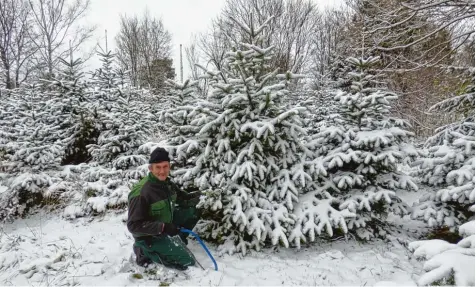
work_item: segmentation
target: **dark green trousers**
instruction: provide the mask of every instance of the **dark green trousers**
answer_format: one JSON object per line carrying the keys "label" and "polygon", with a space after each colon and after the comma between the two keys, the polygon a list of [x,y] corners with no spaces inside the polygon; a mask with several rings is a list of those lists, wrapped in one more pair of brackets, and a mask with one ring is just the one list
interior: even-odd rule
{"label": "dark green trousers", "polygon": [[[185,269],[189,266],[195,265],[195,261],[186,247],[188,234],[180,233],[179,235],[182,240],[176,237],[173,238],[167,235],[163,235],[155,237],[149,237],[143,240],[136,240],[134,246],[141,249],[143,255],[152,261],[170,267],[181,269]],[[195,207],[175,207],[173,218],[173,223],[190,230],[194,228],[199,218],[199,213]]]}

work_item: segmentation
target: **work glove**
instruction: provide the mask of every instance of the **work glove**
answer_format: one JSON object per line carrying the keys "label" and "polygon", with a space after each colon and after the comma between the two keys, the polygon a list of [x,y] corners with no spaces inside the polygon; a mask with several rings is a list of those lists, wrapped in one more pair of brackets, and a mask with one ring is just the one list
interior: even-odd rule
{"label": "work glove", "polygon": [[180,227],[172,223],[164,223],[164,226],[162,232],[164,234],[166,234],[170,236],[174,236],[178,234],[180,231]]}

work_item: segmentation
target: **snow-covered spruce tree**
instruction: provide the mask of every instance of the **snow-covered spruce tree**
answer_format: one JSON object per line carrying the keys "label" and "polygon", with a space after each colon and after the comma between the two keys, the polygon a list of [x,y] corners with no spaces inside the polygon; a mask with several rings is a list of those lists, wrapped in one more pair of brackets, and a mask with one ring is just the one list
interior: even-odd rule
{"label": "snow-covered spruce tree", "polygon": [[84,74],[81,70],[81,66],[84,62],[80,59],[75,59],[71,56],[69,61],[60,58],[61,64],[66,68],[61,73],[62,77],[58,80],[52,81],[59,94],[57,100],[63,102],[63,112],[67,117],[63,123],[66,128],[63,135],[68,135],[62,141],[65,147],[65,153],[62,162],[63,165],[72,164],[78,164],[90,161],[91,156],[86,146],[96,143],[99,133],[96,122],[96,114],[90,108],[90,100],[88,97],[87,84],[84,80]]}
{"label": "snow-covered spruce tree", "polygon": [[86,146],[97,138],[92,118],[87,106],[86,90],[87,86],[80,71],[81,59],[74,60],[71,56],[69,61],[61,59],[60,63],[63,67],[57,78],[20,89],[13,98],[16,102],[16,122],[10,130],[8,146],[8,171],[12,177],[9,184],[9,200],[4,200],[5,203],[21,207],[23,201],[32,198],[37,202],[41,201],[45,196],[58,198],[65,195],[67,184],[61,184],[62,179],[58,176],[62,165],[81,163],[87,161],[89,157]]}
{"label": "snow-covered spruce tree", "polygon": [[62,133],[60,124],[64,119],[62,116],[62,103],[51,99],[50,97],[46,98],[40,85],[36,83],[13,91],[6,101],[1,116],[3,136],[1,141],[2,147],[6,154],[5,158],[7,161],[3,166],[8,173],[15,175],[21,172],[28,170],[36,171],[43,170],[59,165],[64,150],[58,141],[58,134]]}
{"label": "snow-covered spruce tree", "polygon": [[95,94],[95,98],[103,98],[100,96],[104,95],[107,98],[107,92],[119,85],[125,84],[120,82],[122,78],[118,71],[114,66],[114,59],[115,55],[110,50],[105,52],[102,47],[98,45],[97,54],[101,63],[101,67],[97,69],[92,73],[91,82],[95,92],[99,93],[99,95]]}
{"label": "snow-covered spruce tree", "polygon": [[[164,126],[165,133],[170,141],[182,133],[176,127],[186,126],[190,121],[188,116],[195,105],[197,100],[197,91],[196,89],[198,82],[188,79],[183,83],[176,82],[172,80],[166,80],[164,85],[168,88],[167,99],[169,106],[164,108],[160,113],[160,121]],[[179,137],[176,141],[183,141]]]}
{"label": "snow-covered spruce tree", "polygon": [[53,120],[59,112],[53,113],[53,108],[58,108],[59,104],[44,99],[40,86],[40,85],[25,86],[12,92],[2,109],[0,117],[0,129],[2,130],[0,138],[0,150],[4,151],[0,164],[5,173],[1,178],[1,184],[7,187],[6,191],[0,194],[0,220],[10,219],[15,216],[23,215],[29,208],[40,203],[46,190],[53,182],[53,178],[46,173],[47,169],[59,167],[64,149],[54,136],[60,132],[60,127]]}
{"label": "snow-covered spruce tree", "polygon": [[337,108],[336,107],[337,105],[334,100],[336,93],[336,89],[328,89],[323,87],[322,89],[318,90],[301,90],[294,93],[299,100],[297,100],[296,106],[301,106],[306,108],[305,119],[305,126],[307,135],[312,135],[318,133],[321,125],[325,123],[325,119],[332,115],[336,113]]}
{"label": "snow-covered spruce tree", "polygon": [[450,243],[446,241],[438,239],[416,241],[409,244],[409,249],[413,252],[415,257],[420,260],[426,260],[423,266],[424,272],[417,282],[419,286],[475,286],[475,221],[473,220],[458,227],[458,233],[463,239],[456,243]]}
{"label": "snow-covered spruce tree", "polygon": [[412,216],[426,221],[430,227],[440,228],[445,227],[453,231],[461,224],[474,218],[475,204],[475,101],[474,71],[472,77],[464,86],[462,90],[454,96],[433,106],[429,111],[440,113],[452,113],[460,116],[461,120],[437,129],[436,134],[428,139],[426,143],[429,152],[413,164],[418,168],[416,174],[424,184],[435,190],[420,198],[414,209]]}
{"label": "snow-covered spruce tree", "polygon": [[347,60],[343,55],[333,54],[331,58],[331,62],[328,73],[323,77],[323,87],[330,89],[336,89],[341,90],[346,92],[350,92],[352,88],[353,77],[352,76],[352,72],[356,72],[359,68],[354,65],[349,65]]}
{"label": "snow-covered spruce tree", "polygon": [[177,175],[182,177],[181,182],[194,179],[195,185],[205,194],[199,206],[204,209],[204,220],[197,225],[197,230],[206,238],[220,242],[222,252],[240,252],[245,253],[251,248],[258,249],[268,242],[274,245],[281,244],[288,246],[288,231],[294,222],[292,215],[293,206],[298,200],[299,191],[310,177],[305,173],[302,161],[303,146],[299,138],[304,131],[300,114],[303,109],[286,109],[283,99],[288,92],[286,89],[287,81],[298,76],[290,73],[278,75],[276,71],[268,72],[270,68],[268,64],[272,56],[273,47],[262,47],[260,36],[269,20],[259,27],[249,27],[244,24],[239,24],[249,40],[227,53],[227,63],[212,88],[208,103],[202,103],[196,109],[197,114],[190,124],[199,128],[199,132],[177,148],[177,154],[198,154],[192,167],[177,171]]}
{"label": "snow-covered spruce tree", "polygon": [[[171,106],[169,109],[162,111],[160,118],[160,123],[166,126],[165,132],[167,139],[167,146],[170,151],[174,166],[174,170],[187,168],[194,165],[196,156],[190,152],[186,154],[181,153],[175,154],[175,150],[190,139],[194,137],[200,131],[199,128],[191,123],[196,112],[194,112],[196,106],[200,105],[197,90],[198,81],[192,81],[188,79],[184,83],[180,83],[170,80],[165,81],[169,89]],[[193,178],[184,182],[181,181],[177,182],[183,188],[187,190],[194,189]],[[179,177],[178,180],[183,179],[183,177]]]}
{"label": "snow-covered spruce tree", "polygon": [[412,216],[427,222],[430,227],[446,231],[445,240],[449,232],[463,238],[455,244],[439,239],[427,240],[412,242],[409,247],[414,250],[414,256],[428,260],[424,266],[425,273],[421,276],[418,283],[422,285],[442,285],[471,286],[475,284],[475,224],[474,220],[475,204],[475,117],[474,110],[475,106],[474,69],[469,81],[463,84],[463,89],[454,96],[435,105],[429,110],[441,113],[451,113],[460,117],[459,121],[437,129],[436,134],[425,143],[429,153],[414,163],[418,169],[416,173],[421,179],[422,183],[428,186],[433,190],[426,194],[415,204]]}
{"label": "snow-covered spruce tree", "polygon": [[409,126],[405,121],[390,116],[391,102],[397,98],[396,94],[386,89],[384,83],[380,81],[377,76],[370,73],[371,66],[377,62],[379,58],[371,57],[366,59],[348,58],[348,64],[357,68],[350,72],[352,83],[349,92],[340,91],[335,98],[338,103],[338,115],[331,115],[310,142],[311,147],[317,147],[315,157],[319,167],[325,170],[327,177],[314,177],[319,182],[312,188],[313,192],[306,194],[307,199],[303,203],[313,202],[315,206],[310,206],[300,211],[298,222],[290,239],[299,244],[298,239],[304,240],[306,235],[313,241],[315,231],[320,234],[324,226],[329,236],[333,235],[332,226],[343,232],[351,231],[356,233],[359,238],[369,239],[384,231],[381,227],[387,214],[391,212],[398,214],[406,214],[410,211],[398,196],[398,189],[418,189],[411,177],[399,171],[398,165],[410,156],[416,156],[416,150],[406,143],[413,134],[407,130]]}
{"label": "snow-covered spruce tree", "polygon": [[340,55],[333,55],[328,73],[323,76],[322,81],[315,99],[313,103],[311,103],[311,108],[315,115],[315,119],[319,122],[324,120],[326,118],[328,119],[338,112],[339,108],[339,104],[334,99],[337,94],[341,91],[347,92],[351,92],[351,86],[354,79],[352,72],[358,72],[359,67],[353,65],[349,65],[345,58]]}
{"label": "snow-covered spruce tree", "polygon": [[65,148],[61,140],[64,136],[66,118],[64,111],[64,102],[50,94],[45,94],[45,85],[35,83],[23,87],[14,91],[9,98],[0,118],[2,133],[2,140],[0,140],[0,148],[4,153],[1,164],[5,174],[2,185],[7,186],[8,190],[0,195],[0,218],[6,219],[23,214],[31,207],[40,203],[49,192],[48,188],[59,180],[47,172],[51,170],[58,170],[64,155]]}
{"label": "snow-covered spruce tree", "polygon": [[318,132],[321,125],[324,124],[324,120],[328,119],[338,112],[338,104],[334,99],[338,92],[341,91],[349,92],[352,81],[350,74],[357,67],[350,65],[346,65],[343,56],[333,55],[329,70],[326,75],[321,75],[318,83],[314,83],[310,85],[309,90],[297,91],[293,97],[293,99],[300,99],[298,105],[306,107],[308,112],[306,116],[306,126],[308,135],[312,135]]}
{"label": "snow-covered spruce tree", "polygon": [[100,67],[93,76],[93,81],[96,86],[93,97],[95,99],[94,108],[100,127],[100,134],[98,138],[97,144],[92,144],[87,147],[92,156],[93,160],[104,166],[125,170],[129,168],[144,164],[147,161],[145,157],[136,153],[139,146],[143,144],[154,130],[154,125],[153,116],[150,112],[151,109],[148,102],[144,102],[143,94],[148,92],[139,90],[131,86],[127,79],[127,74],[119,70],[114,68],[113,56],[110,52],[106,53],[100,52],[103,64],[101,69]]}
{"label": "snow-covered spruce tree", "polygon": [[88,102],[88,110],[94,113],[94,124],[98,132],[97,142],[87,145],[88,151],[91,155],[91,162],[79,169],[75,169],[63,173],[74,178],[79,171],[81,184],[79,186],[81,192],[76,193],[71,205],[66,212],[73,217],[94,212],[103,212],[108,208],[124,206],[127,202],[127,196],[131,183],[147,173],[147,156],[139,153],[139,147],[147,141],[149,135],[154,131],[153,115],[149,112],[149,103],[144,100],[148,95],[147,91],[140,91],[131,86],[127,80],[127,75],[123,70],[115,69],[114,64],[114,55],[110,52],[98,51],[103,65],[94,72],[87,92]]}

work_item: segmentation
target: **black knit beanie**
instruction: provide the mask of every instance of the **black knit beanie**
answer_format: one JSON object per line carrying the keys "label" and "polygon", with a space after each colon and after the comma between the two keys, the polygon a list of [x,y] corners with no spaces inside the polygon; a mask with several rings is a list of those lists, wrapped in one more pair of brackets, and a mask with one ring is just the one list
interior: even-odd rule
{"label": "black knit beanie", "polygon": [[169,154],[164,148],[158,147],[150,154],[149,164],[163,162],[163,161],[167,161],[170,162],[169,155]]}

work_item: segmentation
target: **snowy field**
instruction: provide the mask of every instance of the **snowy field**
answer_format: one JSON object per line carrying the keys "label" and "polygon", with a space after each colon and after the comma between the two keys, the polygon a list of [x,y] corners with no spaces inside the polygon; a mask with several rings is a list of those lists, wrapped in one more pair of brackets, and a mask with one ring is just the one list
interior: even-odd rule
{"label": "snowy field", "polygon": [[131,246],[133,241],[125,226],[125,214],[109,214],[102,217],[77,219],[73,221],[62,219],[60,215],[39,213],[3,226],[0,237],[0,285],[5,286],[13,285],[20,286],[97,285],[106,286],[169,285],[231,286],[244,285],[315,285],[335,286],[342,285],[365,286],[382,286],[397,285],[414,286],[421,273],[423,263],[415,260],[411,253],[405,247],[406,243],[413,241],[421,228],[418,222],[409,222],[414,227],[405,229],[402,234],[396,234],[385,241],[379,241],[369,244],[361,244],[354,241],[347,243],[342,238],[333,242],[319,243],[299,250],[289,249],[277,251],[272,249],[259,253],[254,252],[244,257],[238,254],[218,256],[217,251],[213,246],[208,246],[218,262],[218,271],[213,271],[213,264],[199,244],[192,240],[188,247],[207,270],[194,266],[184,273],[175,274],[170,270],[164,270],[159,266],[154,266],[148,270],[136,266],[133,262]]}

